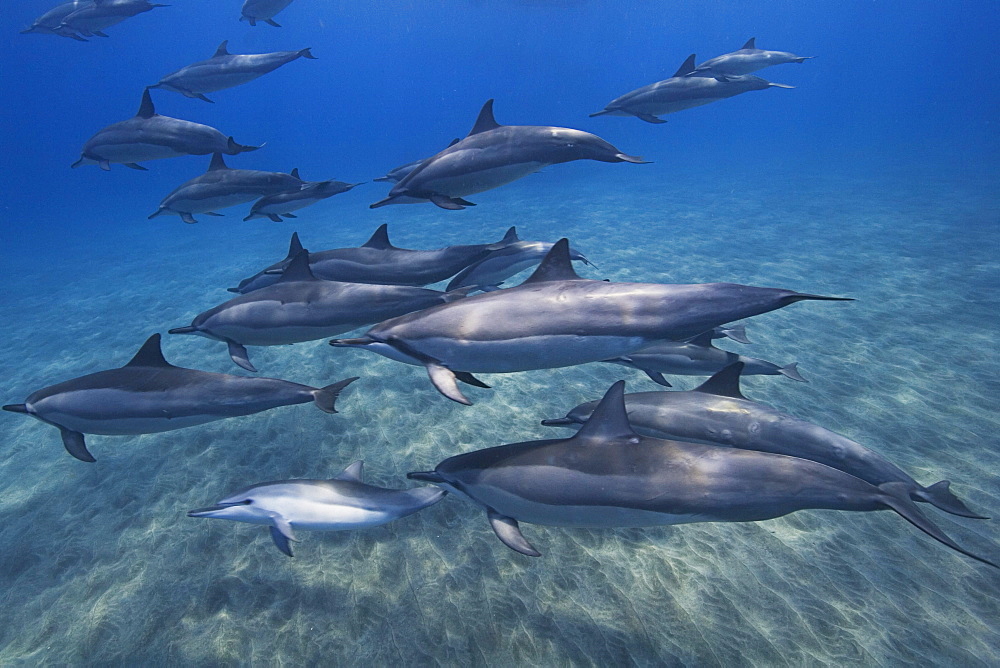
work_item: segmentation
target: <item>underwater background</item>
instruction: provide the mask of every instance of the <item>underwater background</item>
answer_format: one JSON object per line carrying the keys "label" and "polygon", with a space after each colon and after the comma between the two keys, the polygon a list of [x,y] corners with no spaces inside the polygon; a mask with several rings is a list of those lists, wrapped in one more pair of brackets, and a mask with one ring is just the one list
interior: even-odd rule
{"label": "underwater background", "polygon": [[[382,222],[398,247],[419,248],[497,241],[512,224],[524,239],[569,239],[598,266],[581,274],[618,281],[743,283],[857,298],[845,304],[802,303],[746,322],[754,346],[719,346],[783,364],[797,360],[808,385],[773,376],[745,379],[746,396],[846,435],[881,453],[925,484],[950,478],[958,495],[986,515],[1000,515],[1000,356],[996,351],[1000,297],[1000,92],[996,79],[1000,15],[991,1],[915,2],[401,1],[296,0],[277,17],[283,28],[239,23],[240,0],[183,0],[128,20],[87,43],[19,32],[54,3],[47,0],[7,3],[0,21],[4,90],[0,265],[3,403],[17,403],[40,387],[125,363],[149,334],[189,323],[194,315],[233,296],[224,289],[284,256],[292,230],[310,250],[361,245]],[[639,372],[603,364],[484,377],[493,390],[468,389],[474,407],[459,406],[436,393],[422,369],[317,342],[252,350],[260,374],[318,386],[359,375],[329,416],[306,405],[161,434],[88,438],[96,465],[68,457],[54,428],[14,414],[0,415],[0,664],[287,664],[996,665],[1000,662],[1000,575],[925,537],[893,513],[802,512],[768,522],[612,530],[521,527],[544,558],[524,558],[498,543],[479,507],[453,496],[416,515],[363,532],[305,533],[293,560],[277,552],[263,527],[188,519],[184,513],[261,480],[331,477],[359,458],[372,485],[410,486],[404,475],[463,451],[572,433],[539,426],[626,377],[628,392],[658,389]],[[432,154],[469,130],[483,101],[493,97],[499,123],[557,125],[591,131],[652,165],[571,162],[474,197],[476,208],[451,213],[429,204],[367,209],[389,189],[372,182],[303,210],[294,222],[242,221],[248,206],[187,226],[174,216],[147,220],[165,193],[207,168],[207,155],[149,162],[147,171],[69,167],[94,131],[135,114],[142,88],[183,65],[209,57],[224,38],[234,54],[312,48],[318,60],[299,60],[247,85],[214,93],[215,105],[153,90],[157,112],[211,125],[260,151],[227,158],[232,167],[300,172],[308,180],[369,181],[400,164]],[[756,73],[796,89],[755,92],[677,114],[655,127],[633,118],[587,116],[626,91],[668,77],[692,51],[699,61],[737,49],[752,35],[759,46],[817,58]],[[240,374],[219,343],[192,337],[165,337],[165,357],[179,366]],[[927,511],[943,529],[973,552],[1000,558],[998,520],[975,521]],[[675,387],[689,390],[701,379],[672,376]]]}

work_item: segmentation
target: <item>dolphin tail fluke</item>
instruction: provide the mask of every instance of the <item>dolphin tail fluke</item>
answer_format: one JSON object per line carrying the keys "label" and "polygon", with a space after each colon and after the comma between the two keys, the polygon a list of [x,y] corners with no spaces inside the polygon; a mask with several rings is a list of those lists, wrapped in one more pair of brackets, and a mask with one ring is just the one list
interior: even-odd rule
{"label": "dolphin tail fluke", "polygon": [[[311,48],[305,48],[298,52],[299,56],[309,59],[317,59],[311,52]],[[277,25],[276,23],[272,25]]]}
{"label": "dolphin tail fluke", "polygon": [[797,369],[797,362],[794,362],[778,369],[778,373],[796,381],[803,382],[808,382],[808,380],[799,373]]}
{"label": "dolphin tail fluke", "polygon": [[921,512],[909,495],[909,486],[901,482],[889,482],[877,486],[883,493],[879,501],[896,512],[916,527],[943,544],[973,559],[994,567],[1000,569],[1000,565],[983,557],[977,555],[961,547],[925,516]]}
{"label": "dolphin tail fluke", "polygon": [[943,511],[954,515],[976,519],[990,519],[986,517],[971,510],[956,496],[950,490],[950,481],[943,480],[921,489],[911,495],[929,503]]}
{"label": "dolphin tail fluke", "polygon": [[491,387],[468,372],[454,372],[456,379],[464,383],[469,385],[486,389],[491,389]]}
{"label": "dolphin tail fluke", "polygon": [[90,463],[96,462],[96,460],[88,450],[85,443],[84,434],[79,432],[66,429],[62,429],[61,434],[64,446],[68,453],[79,460]]}
{"label": "dolphin tail fluke", "polygon": [[258,372],[249,359],[247,349],[241,344],[231,341],[227,343],[228,347],[228,352],[233,362],[242,368],[251,372]]}
{"label": "dolphin tail fluke", "polygon": [[359,377],[352,377],[313,391],[314,401],[317,407],[324,412],[334,414],[338,412],[335,407],[335,403],[341,392],[350,384],[359,379]]}
{"label": "dolphin tail fluke", "polygon": [[526,556],[537,557],[543,556],[522,535],[517,521],[513,518],[502,515],[492,509],[488,508],[487,513],[490,524],[498,538],[509,548]]}
{"label": "dolphin tail fluke", "polygon": [[436,487],[420,487],[399,492],[401,495],[405,496],[412,505],[407,508],[400,516],[401,517],[415,513],[428,507],[435,504],[447,495],[447,491]]}
{"label": "dolphin tail fluke", "polygon": [[446,367],[440,364],[429,362],[426,365],[427,372],[432,383],[439,392],[446,397],[458,403],[465,405],[472,405],[472,402],[462,393],[458,387],[456,374]]}
{"label": "dolphin tail fluke", "polygon": [[233,137],[229,136],[227,143],[227,154],[234,155],[244,152],[256,151],[262,147],[260,146],[256,146],[242,145],[236,142]]}

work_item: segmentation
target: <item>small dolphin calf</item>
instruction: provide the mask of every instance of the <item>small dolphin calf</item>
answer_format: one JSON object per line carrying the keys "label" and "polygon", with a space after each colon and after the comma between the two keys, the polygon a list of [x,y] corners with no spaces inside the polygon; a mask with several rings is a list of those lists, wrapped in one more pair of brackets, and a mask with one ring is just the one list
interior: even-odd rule
{"label": "small dolphin calf", "polygon": [[93,0],[71,0],[60,4],[46,12],[34,21],[30,27],[21,31],[21,34],[52,34],[66,37],[81,41],[88,41],[71,28],[63,26],[63,22],[66,17],[81,8],[94,5]]}
{"label": "small dolphin calf", "polygon": [[276,222],[282,222],[282,217],[289,218],[297,218],[291,212],[301,209],[338,194],[346,192],[361,184],[354,184],[331,180],[314,182],[305,182],[299,190],[279,193],[262,198],[253,204],[249,215],[243,221],[261,218],[266,218]]}
{"label": "small dolphin calf", "polygon": [[151,219],[163,215],[178,215],[186,223],[192,224],[198,222],[191,214],[200,213],[221,217],[215,210],[240,204],[271,195],[288,192],[297,192],[305,184],[298,176],[297,169],[292,170],[291,174],[253,170],[232,169],[227,166],[221,153],[214,153],[207,172],[180,185],[162,200],[157,211],[147,217]]}
{"label": "small dolphin calf", "polygon": [[[971,510],[949,490],[949,481],[943,481],[924,487],[902,470],[875,452],[854,441],[816,425],[780,412],[768,406],[746,399],[740,391],[739,379],[744,367],[742,362],[737,362],[722,370],[695,390],[682,392],[646,392],[625,395],[625,403],[631,425],[640,433],[658,438],[669,438],[808,459],[842,471],[876,486],[886,483],[899,484],[914,501],[925,501],[946,512],[966,517],[983,518]],[[573,427],[587,422],[599,403],[594,401],[576,406],[565,418],[544,420],[543,425]]]}
{"label": "small dolphin calf", "polygon": [[170,5],[152,3],[147,0],[96,0],[75,10],[64,17],[60,30],[67,30],[87,36],[95,36],[107,37],[103,30],[138,14],[146,12],[158,7],[166,7]]}
{"label": "small dolphin calf", "polygon": [[788,63],[802,63],[813,56],[801,57],[789,52],[771,51],[758,49],[755,44],[755,38],[750,38],[741,49],[736,51],[712,58],[700,64],[686,75],[691,76],[736,76],[748,74],[770,66]]}
{"label": "small dolphin calf", "polygon": [[271,536],[278,549],[289,557],[293,556],[290,541],[297,541],[293,530],[325,531],[358,529],[378,526],[415,513],[438,502],[447,492],[431,487],[400,490],[374,486],[363,483],[363,461],[356,461],[332,480],[290,480],[257,484],[223,499],[217,505],[187,512],[188,517],[224,519],[269,526]]}
{"label": "small dolphin calf", "polygon": [[[390,182],[395,183],[400,181],[422,163],[426,158],[407,163],[392,169],[384,176],[372,179],[377,182]],[[454,145],[460,141],[460,138],[455,138],[449,143],[449,147]]]}
{"label": "small dolphin calf", "polygon": [[1000,568],[997,564],[960,547],[919,511],[900,482],[887,482],[877,486],[839,470],[806,459],[640,436],[630,426],[623,397],[624,381],[615,383],[578,433],[570,439],[533,441],[499,446],[451,457],[438,464],[434,471],[407,474],[409,478],[434,483],[483,507],[498,538],[508,547],[527,556],[541,556],[520,532],[518,521],[554,526],[603,528],[656,526],[698,522],[745,522],[777,518],[799,510],[826,509],[857,511],[892,510],[935,539],[976,560]]}
{"label": "small dolphin calf", "polygon": [[146,170],[137,162],[188,155],[203,155],[218,153],[233,155],[243,152],[258,150],[258,146],[242,146],[213,127],[156,114],[148,88],[143,94],[139,110],[134,117],[105,127],[88,140],[82,150],[80,159],[72,164],[73,169],[82,165],[96,164],[106,171],[110,170],[110,163],[120,163],[134,169]]}
{"label": "small dolphin calf", "polygon": [[364,348],[398,361],[425,366],[432,383],[445,397],[464,404],[472,403],[457,389],[456,373],[502,373],[569,366],[624,356],[661,339],[687,339],[718,325],[782,308],[800,300],[845,300],[785,290],[723,283],[692,285],[614,283],[580,278],[571,267],[568,239],[558,241],[533,274],[520,286],[478,295],[382,322],[360,338],[330,341],[331,345]]}
{"label": "small dolphin calf", "polygon": [[160,334],[153,334],[125,367],[98,372],[51,386],[32,393],[23,404],[3,406],[3,410],[27,414],[60,430],[65,448],[74,457],[86,462],[96,461],[86,447],[84,434],[129,435],[164,432],[232,417],[249,415],[278,407],[313,402],[323,412],[336,413],[335,401],[342,390],[357,378],[350,378],[322,388],[317,388],[272,378],[250,378],[188,369],[168,364],[160,350]]}
{"label": "small dolphin calf", "polygon": [[180,93],[188,97],[201,99],[208,102],[213,102],[203,94],[240,85],[255,79],[299,58],[315,59],[309,48],[297,51],[279,52],[260,54],[229,54],[228,49],[228,40],[221,43],[212,58],[194,63],[164,77],[150,88],[162,88]]}
{"label": "small dolphin calf", "polygon": [[[368,241],[360,247],[334,249],[309,253],[310,269],[315,276],[327,280],[362,283],[422,286],[445,280],[493,251],[501,249],[518,240],[515,227],[511,227],[500,241],[489,244],[457,245],[431,250],[416,250],[395,247],[390,241],[385,223],[376,230]],[[285,259],[240,282],[238,288],[229,288],[230,292],[247,293],[275,283],[288,263],[303,249],[297,234],[293,233],[288,254]]]}
{"label": "small dolphin calf", "polygon": [[657,115],[673,113],[735,96],[750,91],[766,89],[770,87],[793,88],[787,85],[768,82],[758,77],[747,75],[686,76],[695,71],[693,53],[671,78],[634,90],[613,100],[603,110],[589,115],[593,117],[605,115],[633,116],[649,123],[666,123]]}
{"label": "small dolphin calf", "polygon": [[548,165],[583,159],[611,162],[646,163],[642,158],[626,155],[604,140],[590,133],[566,128],[543,126],[501,126],[494,120],[492,99],[486,102],[468,136],[421,163],[394,186],[386,198],[369,206],[375,208],[391,204],[422,202],[429,201],[444,209],[457,210],[472,206],[463,197],[495,188],[536,172]]}
{"label": "small dolphin calf", "polygon": [[195,334],[227,343],[230,356],[234,363],[250,371],[257,371],[249,360],[246,345],[261,346],[284,345],[320,339],[353,330],[379,321],[464,297],[469,290],[462,290],[446,293],[418,287],[337,282],[318,279],[310,272],[308,251],[302,250],[287,267],[277,283],[230,300],[197,316],[190,326],[171,329],[170,334]]}
{"label": "small dolphin calf", "polygon": [[277,14],[291,4],[292,0],[246,0],[243,5],[240,21],[248,21],[251,26],[255,26],[258,20],[263,21],[275,27],[282,27],[272,18]]}
{"label": "small dolphin calf", "polygon": [[[483,291],[497,290],[501,284],[509,278],[539,263],[555,244],[547,242],[518,240],[505,248],[492,252],[484,258],[466,268],[453,278],[446,288],[448,291],[464,287],[476,287]],[[570,260],[580,261],[589,266],[593,266],[587,258],[576,249],[569,248]]]}

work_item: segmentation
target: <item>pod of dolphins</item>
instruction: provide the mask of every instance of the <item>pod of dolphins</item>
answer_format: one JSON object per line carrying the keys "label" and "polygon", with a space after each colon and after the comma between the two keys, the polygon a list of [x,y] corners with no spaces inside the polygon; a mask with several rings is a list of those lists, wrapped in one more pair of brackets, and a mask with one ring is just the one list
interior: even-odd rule
{"label": "pod of dolphins", "polygon": [[[765,520],[808,509],[892,510],[932,538],[972,559],[1000,568],[996,562],[966,550],[944,533],[916,504],[925,503],[952,515],[985,520],[952,492],[947,479],[925,486],[879,454],[847,438],[744,397],[738,384],[741,374],[779,375],[805,382],[794,363],[784,366],[718,349],[712,342],[723,337],[749,344],[743,326],[730,324],[802,301],[844,301],[848,298],[728,283],[678,284],[615,282],[580,277],[572,263],[594,266],[568,239],[523,241],[512,226],[499,241],[426,250],[397,248],[382,224],[362,246],[308,252],[294,233],[286,257],[228,289],[237,296],[200,313],[169,334],[192,334],[224,343],[234,364],[256,373],[246,346],[276,346],[322,340],[367,327],[363,335],[329,340],[331,347],[359,348],[424,369],[435,390],[452,401],[470,405],[460,385],[489,389],[475,374],[550,369],[602,361],[641,370],[656,384],[670,387],[665,375],[711,375],[697,390],[626,393],[620,380],[602,397],[541,424],[579,428],[574,436],[494,446],[446,458],[431,470],[407,474],[431,486],[396,490],[365,484],[360,460],[330,480],[288,480],[253,484],[187,516],[224,519],[267,526],[275,546],[290,557],[297,530],[343,530],[380,525],[426,509],[450,493],[482,506],[499,541],[522,555],[541,556],[520,530],[520,523],[606,528]],[[212,155],[207,171],[173,189],[150,217],[177,215],[186,223],[230,206],[255,201],[245,220],[296,218],[293,212],[359,185],[332,180],[307,182],[294,169],[289,173],[229,168],[222,156],[258,150],[206,125],[156,114],[150,90],[156,88],[211,102],[205,94],[244,84],[300,58],[315,58],[309,49],[258,54],[231,54],[225,40],[211,58],[180,68],[144,90],[137,115],[101,129],[85,143],[75,166],[120,164],[143,171],[142,162],[187,155]],[[78,460],[94,463],[85,434],[117,436],[158,433],[308,402],[332,415],[338,397],[356,376],[318,387],[278,379],[213,373],[171,365],[162,355],[160,334],[151,335],[127,364],[45,387],[3,410],[27,415],[59,429],[65,450]],[[432,156],[397,167],[376,180],[393,183],[387,196],[370,206],[427,202],[450,211],[475,206],[466,197],[502,186],[551,165],[578,160],[647,163],[589,132],[557,126],[500,125],[488,99],[468,134]],[[741,49],[697,64],[693,53],[670,78],[621,95],[591,116],[630,116],[659,125],[665,115],[758,89],[791,87],[751,75],[764,67],[807,60],[789,52],[760,50],[751,38]],[[163,6],[142,0],[71,0],[48,11],[23,32],[53,34],[83,41],[132,16]],[[240,20],[281,27],[274,19],[292,0],[245,0]],[[538,265],[518,286],[505,287],[507,280]],[[444,291],[427,287],[448,280]]]}

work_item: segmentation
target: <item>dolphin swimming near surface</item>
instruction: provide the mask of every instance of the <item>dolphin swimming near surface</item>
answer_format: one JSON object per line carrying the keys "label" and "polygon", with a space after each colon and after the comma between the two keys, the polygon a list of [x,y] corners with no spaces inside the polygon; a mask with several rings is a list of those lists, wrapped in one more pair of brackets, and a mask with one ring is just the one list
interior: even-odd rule
{"label": "dolphin swimming near surface", "polygon": [[287,556],[293,557],[290,541],[297,541],[294,531],[350,530],[378,526],[415,513],[436,503],[446,495],[445,491],[435,487],[422,487],[404,490],[379,487],[363,483],[363,461],[355,461],[332,480],[289,480],[257,484],[224,498],[216,505],[187,512],[187,517],[225,519],[268,526],[275,545]]}
{"label": "dolphin swimming near surface", "polygon": [[996,563],[963,549],[920,512],[902,482],[885,482],[877,486],[829,466],[797,457],[646,437],[632,430],[623,397],[624,381],[616,382],[577,434],[571,438],[508,444],[449,457],[432,471],[409,473],[408,478],[436,484],[485,508],[491,525],[499,539],[510,548],[528,556],[541,556],[521,533],[518,522],[555,526],[602,528],[655,526],[700,522],[741,522],[773,519],[799,510],[824,509],[859,511],[892,510],[941,543],[976,560],[1000,568]]}
{"label": "dolphin swimming near surface", "polygon": [[567,128],[543,126],[502,126],[495,121],[492,98],[485,103],[471,131],[465,138],[422,162],[393,187],[386,198],[369,206],[374,209],[386,205],[429,201],[444,209],[457,210],[473,205],[463,197],[498,187],[538,171],[548,165],[586,159],[609,162],[647,163],[641,158],[625,154],[604,140],[590,133]]}
{"label": "dolphin swimming near surface", "polygon": [[[519,240],[515,228],[511,227],[500,241],[489,244],[457,245],[431,250],[416,250],[395,247],[388,238],[387,224],[382,224],[362,247],[334,249],[309,253],[310,269],[316,277],[328,280],[363,283],[422,286],[445,280],[493,251],[501,249]],[[293,233],[288,254],[284,260],[270,266],[253,276],[242,280],[237,288],[229,288],[229,291],[245,294],[276,282],[287,265],[302,249],[297,234]]]}
{"label": "dolphin swimming near surface", "polygon": [[120,163],[137,170],[146,170],[137,162],[188,155],[205,155],[213,153],[222,153],[230,155],[256,150],[261,147],[241,145],[210,126],[160,115],[156,113],[148,88],[143,94],[137,114],[132,118],[108,126],[99,131],[86,142],[82,150],[80,159],[72,164],[73,169],[82,165],[96,164],[106,171],[110,170],[110,163]]}
{"label": "dolphin swimming near surface", "polygon": [[299,58],[315,59],[308,47],[298,51],[277,52],[258,54],[229,54],[227,39],[220,44],[212,58],[194,63],[164,77],[150,88],[162,88],[180,93],[188,97],[201,99],[208,102],[213,102],[203,94],[240,85],[255,79]]}
{"label": "dolphin swimming near surface", "polygon": [[29,415],[60,430],[65,448],[74,457],[86,462],[96,461],[86,447],[84,434],[125,435],[159,433],[233,417],[249,415],[278,407],[312,402],[325,413],[336,413],[335,402],[340,392],[357,378],[351,378],[320,388],[272,378],[251,378],[203,371],[174,366],[166,361],[161,351],[159,334],[153,334],[124,367],[94,373],[44,388],[33,393],[21,404],[2,406],[3,410]]}
{"label": "dolphin swimming near surface", "polygon": [[93,2],[82,6],[65,16],[58,30],[69,31],[86,36],[95,36],[107,37],[103,30],[138,14],[146,12],[158,7],[166,7],[170,5],[153,3],[146,0],[93,0]]}
{"label": "dolphin swimming near surface", "polygon": [[301,209],[338,194],[347,192],[362,183],[347,183],[334,180],[305,182],[299,190],[274,194],[262,198],[253,204],[249,215],[245,217],[244,221],[260,218],[266,218],[276,222],[282,222],[282,218],[297,218],[291,212]]}
{"label": "dolphin swimming near surface", "polygon": [[591,114],[591,117],[607,115],[633,116],[647,122],[657,124],[667,122],[657,116],[677,112],[735,96],[746,92],[766,89],[770,87],[794,88],[788,85],[772,83],[758,77],[747,75],[686,76],[695,71],[693,53],[671,78],[636,89],[613,100],[601,111]]}
{"label": "dolphin swimming near surface", "polygon": [[256,26],[256,21],[262,21],[276,27],[282,27],[272,18],[277,14],[291,4],[292,0],[246,0],[242,8],[240,21],[248,21],[251,26]]}
{"label": "dolphin swimming near surface", "polygon": [[739,50],[712,58],[700,64],[692,69],[686,76],[736,76],[748,74],[770,66],[788,63],[802,63],[813,56],[801,57],[789,52],[771,51],[758,49],[755,44],[755,38],[750,38]]}
{"label": "dolphin swimming near surface", "polygon": [[533,274],[520,286],[478,295],[381,322],[360,338],[331,340],[332,346],[364,348],[398,361],[425,367],[433,384],[445,397],[467,405],[471,403],[456,386],[456,373],[502,373],[570,366],[627,355],[658,340],[687,339],[718,325],[779,309],[801,300],[850,301],[842,298],[800,293],[789,290],[723,283],[684,285],[609,282],[579,278],[570,263],[568,239],[558,241]]}
{"label": "dolphin swimming near surface", "polygon": [[[505,248],[492,252],[482,259],[459,272],[451,281],[445,289],[452,290],[464,287],[476,287],[484,291],[496,290],[507,279],[539,263],[555,244],[547,242],[518,240]],[[576,249],[569,248],[570,260],[580,261],[589,266],[593,266],[587,258]]]}
{"label": "dolphin swimming near surface", "polygon": [[[949,480],[924,487],[902,470],[877,453],[845,437],[811,423],[780,412],[766,405],[746,399],[740,390],[739,379],[745,365],[737,362],[720,371],[693,391],[647,392],[624,395],[624,400],[630,423],[639,433],[657,438],[674,439],[802,458],[840,470],[876,486],[886,483],[899,484],[914,501],[925,501],[949,513],[966,517],[986,519],[972,511],[949,490]],[[599,402],[593,401],[574,407],[565,418],[543,420],[542,425],[575,427],[587,422]]]}
{"label": "dolphin swimming near surface", "polygon": [[[416,160],[394,168],[388,172],[384,176],[373,179],[376,182],[391,182],[395,183],[400,181],[422,163],[427,158]],[[459,142],[461,138],[455,138],[448,144],[449,148]]]}
{"label": "dolphin swimming near surface", "polygon": [[305,183],[299,178],[297,168],[288,174],[255,170],[232,169],[226,165],[221,153],[214,153],[208,169],[205,173],[180,185],[162,200],[157,211],[147,217],[151,219],[163,215],[178,215],[186,223],[192,224],[198,222],[191,214],[200,213],[221,217],[215,210],[240,204],[283,192],[297,192]]}
{"label": "dolphin swimming near surface", "polygon": [[63,26],[63,20],[69,15],[81,8],[94,5],[93,0],[71,0],[62,3],[49,10],[36,19],[30,27],[21,31],[21,34],[53,34],[70,38],[80,41],[89,41],[70,28]]}
{"label": "dolphin swimming near surface", "polygon": [[350,331],[393,317],[464,297],[471,289],[458,290],[447,293],[418,287],[337,282],[317,279],[309,269],[309,252],[303,249],[291,262],[275,284],[232,299],[196,316],[191,325],[169,330],[170,334],[195,334],[227,343],[232,361],[248,371],[257,371],[249,360],[245,346],[264,346],[283,345],[316,340]]}

